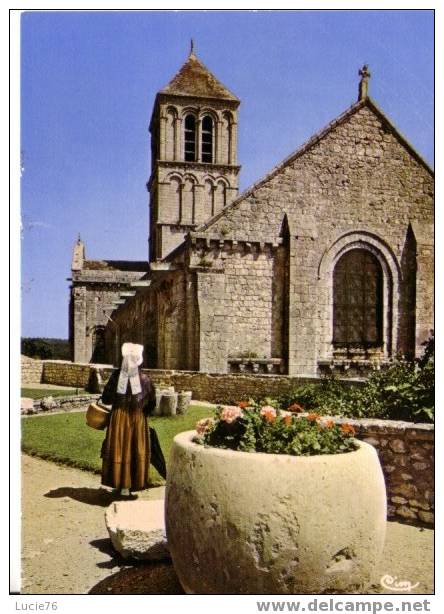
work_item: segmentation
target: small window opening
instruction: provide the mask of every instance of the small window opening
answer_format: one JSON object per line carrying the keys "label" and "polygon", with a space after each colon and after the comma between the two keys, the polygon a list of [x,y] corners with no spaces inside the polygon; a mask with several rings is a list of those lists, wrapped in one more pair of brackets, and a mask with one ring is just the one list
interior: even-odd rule
{"label": "small window opening", "polygon": [[184,140],[185,144],[185,161],[196,161],[196,121],[194,115],[188,115],[185,119],[185,136]]}
{"label": "small window opening", "polygon": [[202,122],[202,162],[207,163],[213,163],[213,121],[211,117],[205,116]]}

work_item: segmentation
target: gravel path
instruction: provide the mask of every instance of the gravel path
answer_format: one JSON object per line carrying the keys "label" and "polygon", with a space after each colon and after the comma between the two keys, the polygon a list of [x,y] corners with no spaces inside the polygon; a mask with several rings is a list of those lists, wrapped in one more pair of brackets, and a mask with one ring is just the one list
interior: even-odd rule
{"label": "gravel path", "polygon": [[[178,582],[171,565],[167,563],[129,565],[118,556],[112,548],[104,521],[104,510],[114,499],[109,490],[100,487],[100,477],[91,473],[57,465],[47,461],[22,455],[22,594],[103,594],[134,593],[179,594],[183,592]],[[420,582],[414,593],[433,594],[433,531],[389,521],[386,545],[382,563],[376,577],[387,574],[400,580],[408,580],[413,584]],[[164,487],[144,491],[140,498],[147,499],[158,499],[164,497]],[[391,594],[376,583],[369,592]]]}
{"label": "gravel path", "polygon": [[[104,512],[115,498],[109,489],[100,486],[100,475],[63,466],[22,454],[22,594],[85,594],[96,584],[126,565],[112,548],[104,520]],[[142,499],[158,499],[164,497],[164,487],[143,491]]]}

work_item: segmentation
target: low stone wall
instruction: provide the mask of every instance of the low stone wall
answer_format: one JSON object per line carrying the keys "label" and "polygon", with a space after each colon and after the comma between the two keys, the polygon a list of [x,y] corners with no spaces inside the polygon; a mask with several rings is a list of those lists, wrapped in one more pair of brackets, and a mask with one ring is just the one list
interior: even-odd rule
{"label": "low stone wall", "polygon": [[22,386],[28,384],[36,383],[40,383],[42,378],[43,368],[43,362],[40,360],[35,360],[26,356],[21,356],[21,382]]}
{"label": "low stone wall", "polygon": [[22,407],[21,412],[22,415],[29,415],[45,413],[68,412],[77,409],[84,409],[92,402],[98,400],[101,396],[98,394],[90,394],[88,395],[75,395],[63,397],[47,397],[43,399],[34,400],[31,407]]}
{"label": "low stone wall", "polygon": [[74,363],[67,361],[59,361],[45,360],[43,363],[42,383],[71,387],[82,388],[87,388],[90,380],[92,369],[96,367],[107,379],[113,370],[112,365],[94,365],[86,363]]}
{"label": "low stone wall", "polygon": [[374,446],[377,450],[386,480],[389,518],[415,524],[421,523],[429,526],[434,524],[434,424],[417,424],[398,421],[364,419],[360,420],[335,419],[336,422],[346,422],[354,426],[358,438]]}
{"label": "low stone wall", "polygon": [[[357,429],[357,437],[374,445],[378,452],[386,479],[388,500],[388,517],[416,524],[421,523],[431,526],[434,522],[434,425],[368,419],[366,420],[346,420]],[[276,396],[289,391],[296,386],[305,383],[320,381],[315,378],[292,377],[273,375],[233,374],[210,374],[184,371],[144,370],[152,379],[155,385],[165,387],[174,386],[176,391],[191,390],[193,398],[214,403],[222,402],[227,403],[234,402],[254,396]],[[109,365],[100,365],[78,364],[60,361],[44,361],[42,381],[46,383],[86,388],[90,380],[92,368],[97,369],[105,382],[114,368]],[[356,385],[360,382],[348,381],[349,385]]]}
{"label": "low stone wall", "polygon": [[269,396],[274,397],[290,391],[299,385],[312,382],[320,382],[317,378],[292,377],[276,375],[234,374],[211,374],[195,372],[175,371],[147,370],[155,385],[172,386],[178,391],[185,390],[192,390],[193,398],[214,403],[236,403],[241,400],[253,397]]}
{"label": "low stone wall", "polygon": [[[319,382],[319,378],[303,377],[293,377],[282,375],[228,374],[212,374],[189,371],[143,369],[152,378],[154,385],[165,387],[173,386],[177,391],[186,390],[192,391],[193,398],[214,403],[223,403],[235,402],[253,396],[276,396],[290,391],[295,387],[304,383]],[[97,369],[104,380],[108,378],[114,368],[110,365],[99,365],[75,363],[64,361],[48,361],[43,361],[43,369],[42,382],[49,384],[87,388],[90,381],[92,369]],[[350,385],[360,385],[360,381],[343,380]]]}

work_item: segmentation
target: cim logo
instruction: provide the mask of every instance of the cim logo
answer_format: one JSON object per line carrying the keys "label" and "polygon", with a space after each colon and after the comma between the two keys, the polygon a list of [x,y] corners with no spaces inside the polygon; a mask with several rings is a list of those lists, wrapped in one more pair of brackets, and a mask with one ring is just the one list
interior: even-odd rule
{"label": "cim logo", "polygon": [[419,584],[419,582],[412,584],[409,580],[398,581],[397,576],[393,577],[387,574],[381,578],[380,583],[382,587],[392,591],[401,592],[409,592],[416,588]]}

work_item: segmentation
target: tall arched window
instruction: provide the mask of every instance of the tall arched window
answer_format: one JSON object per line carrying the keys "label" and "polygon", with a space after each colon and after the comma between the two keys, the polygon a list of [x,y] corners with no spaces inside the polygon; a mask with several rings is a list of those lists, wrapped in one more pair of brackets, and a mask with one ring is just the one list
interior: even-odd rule
{"label": "tall arched window", "polygon": [[190,114],[186,116],[185,121],[184,144],[184,155],[185,161],[196,161],[196,121],[194,116]]}
{"label": "tall arched window", "polygon": [[207,179],[204,184],[205,213],[203,214],[207,217],[212,217],[215,212],[215,189],[212,182]]}
{"label": "tall arched window", "polygon": [[229,164],[234,164],[233,140],[233,118],[230,112],[227,111],[223,113],[222,132],[222,159]]}
{"label": "tall arched window", "polygon": [[214,211],[216,214],[226,206],[227,202],[227,186],[223,181],[219,180],[216,185],[216,188],[214,198]]}
{"label": "tall arched window", "polygon": [[195,181],[191,178],[186,178],[183,183],[182,198],[182,211],[181,224],[195,224]]}
{"label": "tall arched window", "polygon": [[213,119],[209,116],[205,116],[202,121],[202,162],[207,163],[213,163]]}
{"label": "tall arched window", "polygon": [[175,160],[176,142],[177,137],[176,134],[176,120],[177,114],[173,108],[169,108],[166,114],[165,139],[165,156],[166,160]]}
{"label": "tall arched window", "polygon": [[337,347],[376,347],[382,345],[383,281],[382,268],[377,258],[367,250],[361,249],[354,249],[347,252],[339,259],[334,270],[333,287],[333,298],[334,302],[333,317],[333,344]]}

